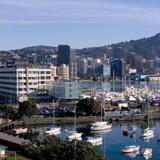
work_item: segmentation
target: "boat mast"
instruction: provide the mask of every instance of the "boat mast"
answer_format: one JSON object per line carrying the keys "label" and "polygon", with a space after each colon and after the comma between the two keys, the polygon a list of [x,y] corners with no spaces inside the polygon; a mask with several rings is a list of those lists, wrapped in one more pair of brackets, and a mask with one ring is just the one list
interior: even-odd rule
{"label": "boat mast", "polygon": [[74,119],[74,124],[75,130],[76,132],[76,105],[74,110],[75,114]]}
{"label": "boat mast", "polygon": [[115,92],[115,72],[113,70],[113,92]]}
{"label": "boat mast", "polygon": [[53,109],[52,107],[53,111],[53,116],[52,114],[53,120],[54,125],[55,123],[55,113],[54,104],[54,100],[52,100],[52,105]]}

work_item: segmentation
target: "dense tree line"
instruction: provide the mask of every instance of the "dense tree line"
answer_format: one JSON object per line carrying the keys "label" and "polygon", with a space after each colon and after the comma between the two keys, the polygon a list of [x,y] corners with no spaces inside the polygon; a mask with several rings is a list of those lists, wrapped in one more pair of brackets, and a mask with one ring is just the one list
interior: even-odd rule
{"label": "dense tree line", "polygon": [[96,115],[97,113],[100,109],[98,102],[92,98],[87,98],[80,100],[77,104],[77,114],[80,115],[85,115],[89,116],[92,115]]}
{"label": "dense tree line", "polygon": [[29,158],[39,160],[103,160],[103,159],[98,153],[96,149],[90,144],[85,142],[79,141],[73,141],[71,142],[63,141],[55,136],[50,136],[48,137],[47,137],[43,144],[32,144],[32,143],[26,146],[23,150],[23,154]]}
{"label": "dense tree line", "polygon": [[24,116],[31,117],[32,115],[37,113],[38,111],[36,104],[36,103],[29,101],[25,101],[21,103],[20,103],[18,107],[19,108],[13,107],[15,106],[10,106],[4,105],[0,106],[0,110],[4,113],[4,117],[10,119],[14,120],[19,119]]}

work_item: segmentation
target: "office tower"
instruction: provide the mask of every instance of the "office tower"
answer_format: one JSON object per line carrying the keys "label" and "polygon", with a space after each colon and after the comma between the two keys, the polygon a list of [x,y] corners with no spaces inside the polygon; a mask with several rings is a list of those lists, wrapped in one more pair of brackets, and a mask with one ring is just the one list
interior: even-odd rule
{"label": "office tower", "polygon": [[59,65],[64,64],[69,65],[70,61],[70,46],[66,45],[59,45],[58,48],[57,61],[57,65]]}
{"label": "office tower", "polygon": [[122,65],[122,61],[119,59],[115,59],[110,62],[111,68],[111,78],[114,79],[112,78],[117,79],[122,79],[123,69]]}

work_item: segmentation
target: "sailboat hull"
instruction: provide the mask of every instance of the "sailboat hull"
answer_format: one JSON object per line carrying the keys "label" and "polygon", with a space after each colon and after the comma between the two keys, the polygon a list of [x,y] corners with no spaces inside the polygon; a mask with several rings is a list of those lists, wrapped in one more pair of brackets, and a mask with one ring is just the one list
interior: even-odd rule
{"label": "sailboat hull", "polygon": [[96,122],[91,125],[91,130],[94,131],[108,130],[111,129],[112,125],[113,124],[107,124],[109,123],[105,122],[101,121],[103,122]]}

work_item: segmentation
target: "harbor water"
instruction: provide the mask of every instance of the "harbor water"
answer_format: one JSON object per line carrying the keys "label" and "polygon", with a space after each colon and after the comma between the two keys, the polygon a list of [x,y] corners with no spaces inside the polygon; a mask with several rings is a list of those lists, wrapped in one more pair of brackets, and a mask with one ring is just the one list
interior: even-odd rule
{"label": "harbor water", "polygon": [[[125,126],[128,126],[132,124],[126,123],[122,123],[118,122],[114,123],[111,129],[111,130],[100,132],[95,132],[94,135],[96,137],[101,137],[103,138],[103,142],[101,145],[97,146],[97,148],[101,155],[103,155],[104,159],[107,160],[127,160],[132,159],[137,160],[141,160],[145,159],[145,158],[140,155],[141,154],[133,155],[135,154],[126,155],[121,153],[122,150],[125,146],[130,145],[140,145],[141,148],[147,147],[152,148],[152,155],[149,156],[151,157],[146,157],[146,159],[147,159],[156,160],[160,159],[160,144],[158,141],[158,140],[160,136],[160,121],[156,121],[155,123],[154,121],[154,137],[146,139],[143,139],[141,136],[142,126],[141,124],[143,123],[138,122],[135,124],[134,124],[137,130],[135,135],[133,136],[127,135],[129,136],[123,135],[123,130],[121,129]],[[58,135],[61,139],[65,139],[66,130],[70,130],[68,131],[74,130],[74,125],[65,125],[61,126],[61,133],[62,134]],[[53,127],[51,126],[46,126],[44,127],[40,127],[41,132],[45,130],[48,127]],[[79,125],[76,127],[82,127],[88,125],[86,124],[81,124],[83,125]]]}

